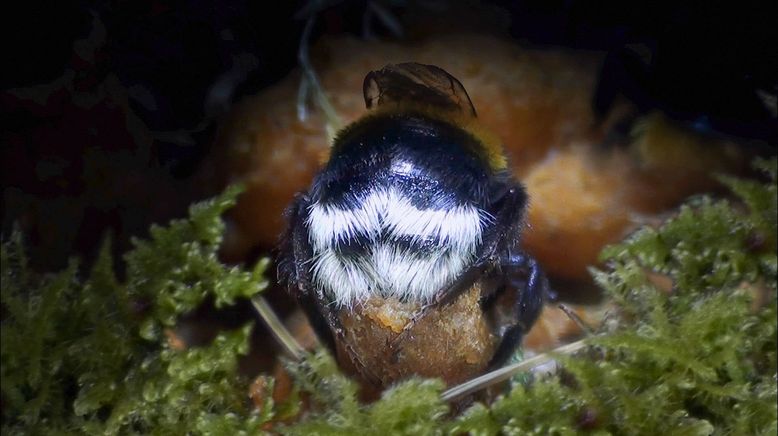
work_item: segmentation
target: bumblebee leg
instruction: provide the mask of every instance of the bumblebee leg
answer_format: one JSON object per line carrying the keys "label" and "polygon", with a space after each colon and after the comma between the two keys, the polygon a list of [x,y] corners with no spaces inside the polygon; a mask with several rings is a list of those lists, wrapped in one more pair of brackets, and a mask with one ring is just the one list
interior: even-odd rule
{"label": "bumblebee leg", "polygon": [[536,260],[524,252],[518,254],[510,253],[503,258],[500,263],[503,276],[503,281],[506,291],[517,292],[518,296],[514,307],[516,319],[516,323],[507,328],[491,362],[489,367],[497,367],[502,365],[510,356],[519,344],[524,334],[528,332],[538,317],[543,307],[544,301],[553,295],[546,277]]}

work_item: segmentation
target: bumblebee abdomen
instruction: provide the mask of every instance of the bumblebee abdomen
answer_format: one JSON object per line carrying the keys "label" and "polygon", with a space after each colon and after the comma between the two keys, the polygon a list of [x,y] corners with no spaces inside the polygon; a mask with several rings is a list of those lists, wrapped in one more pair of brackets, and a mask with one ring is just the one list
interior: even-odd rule
{"label": "bumblebee abdomen", "polygon": [[[479,303],[481,296],[480,285],[476,284],[444,307],[413,324],[404,340],[391,347],[376,345],[393,343],[419,309],[419,305],[391,300],[372,298],[359,306],[338,311],[338,317],[344,328],[345,340],[360,359],[354,364],[362,375],[376,378],[384,385],[389,385],[412,375],[441,378],[448,384],[461,383],[482,372],[487,366],[500,339],[494,334],[490,320],[484,314]],[[341,348],[337,352],[342,362],[353,360],[349,353]]]}
{"label": "bumblebee abdomen", "polygon": [[311,265],[315,286],[338,304],[350,305],[376,295],[418,301],[428,301],[455,279],[474,260],[482,239],[483,230],[492,218],[488,209],[489,186],[495,175],[475,138],[455,126],[420,116],[369,117],[348,130],[336,140],[329,163],[315,180],[311,192],[311,203],[306,224],[314,256]]}

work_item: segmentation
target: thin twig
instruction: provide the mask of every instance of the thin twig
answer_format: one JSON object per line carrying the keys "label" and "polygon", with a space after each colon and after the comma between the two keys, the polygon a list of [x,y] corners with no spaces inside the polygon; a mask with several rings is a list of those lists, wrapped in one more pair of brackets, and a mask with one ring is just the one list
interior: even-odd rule
{"label": "thin twig", "polygon": [[510,379],[514,374],[531,369],[542,364],[552,360],[554,354],[572,354],[582,349],[586,346],[585,340],[581,340],[559,347],[547,353],[543,353],[532,357],[525,360],[490,372],[449,389],[442,393],[442,399],[445,401],[453,401],[461,398],[478,391]]}
{"label": "thin twig", "polygon": [[402,38],[404,35],[403,27],[399,20],[387,9],[383,5],[376,1],[367,1],[366,11],[369,11],[376,16],[389,31],[397,38]]}
{"label": "thin twig", "polygon": [[327,124],[335,131],[340,130],[342,126],[342,121],[334,108],[330,102],[328,97],[324,91],[314,70],[309,58],[309,41],[315,19],[315,15],[311,15],[307,20],[301,37],[298,55],[298,61],[305,77],[309,83],[310,89],[313,93],[314,98],[317,105],[324,113]]}
{"label": "thin twig", "polygon": [[308,99],[310,92],[310,83],[305,75],[300,79],[300,83],[298,89],[297,100],[296,104],[298,121],[299,120],[303,122],[307,120],[308,116],[308,111],[307,107]]}
{"label": "thin twig", "polygon": [[264,297],[260,296],[256,296],[251,300],[254,307],[258,313],[261,319],[284,349],[293,359],[298,361],[303,359],[306,351],[292,335],[277,316]]}

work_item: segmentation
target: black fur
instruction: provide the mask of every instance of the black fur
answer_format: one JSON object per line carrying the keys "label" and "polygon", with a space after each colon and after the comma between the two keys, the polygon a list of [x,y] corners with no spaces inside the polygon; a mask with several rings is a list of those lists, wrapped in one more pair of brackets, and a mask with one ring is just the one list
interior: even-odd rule
{"label": "black fur", "polygon": [[488,187],[493,173],[477,140],[465,131],[449,124],[418,115],[369,117],[340,136],[333,146],[331,157],[325,169],[314,179],[310,193],[312,202],[335,205],[344,208],[359,207],[362,196],[376,187],[396,187],[418,208],[446,209],[458,205],[470,204],[485,208],[488,204]]}

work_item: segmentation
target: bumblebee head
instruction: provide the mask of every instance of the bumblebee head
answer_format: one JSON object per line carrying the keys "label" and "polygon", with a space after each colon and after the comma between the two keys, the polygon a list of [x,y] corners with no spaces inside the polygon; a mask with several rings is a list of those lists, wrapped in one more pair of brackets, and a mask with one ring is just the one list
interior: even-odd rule
{"label": "bumblebee head", "polygon": [[472,102],[462,84],[455,78],[437,66],[414,63],[403,63],[395,65],[389,65],[378,71],[372,71],[366,75],[363,85],[364,98],[368,109],[410,106],[419,109],[424,108],[438,112],[448,113],[452,117],[475,118],[477,114]]}
{"label": "bumblebee head", "polygon": [[504,170],[508,166],[500,139],[478,122],[476,110],[466,90],[459,80],[437,66],[414,63],[389,64],[380,70],[369,72],[364,79],[363,88],[365,103],[369,113],[359,120],[343,129],[337,136],[333,148],[333,153],[338,149],[344,138],[353,137],[355,132],[361,130],[377,118],[392,118],[401,120],[405,117],[425,118],[434,123],[446,124],[472,137],[473,150],[484,158],[491,170],[496,172]]}

